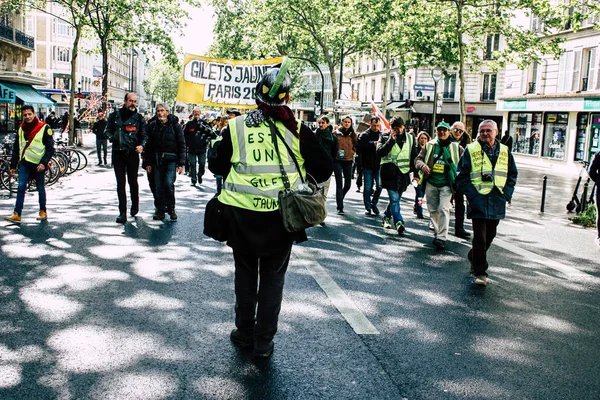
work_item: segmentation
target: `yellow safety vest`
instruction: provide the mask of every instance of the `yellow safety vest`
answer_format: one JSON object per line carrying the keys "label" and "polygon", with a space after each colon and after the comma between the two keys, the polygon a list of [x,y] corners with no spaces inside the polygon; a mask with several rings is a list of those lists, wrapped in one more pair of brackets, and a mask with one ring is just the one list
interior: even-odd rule
{"label": "yellow safety vest", "polygon": [[388,163],[394,163],[400,170],[404,175],[410,171],[410,161],[412,149],[414,145],[414,137],[408,133],[404,133],[407,138],[402,149],[399,146],[396,141],[389,153],[381,159],[381,165]]}
{"label": "yellow safety vest", "polygon": [[19,127],[18,132],[19,138],[20,152],[21,160],[25,159],[24,160],[36,165],[41,163],[40,162],[45,154],[45,147],[43,143],[43,136],[46,130],[51,137],[52,131],[48,125],[44,124],[38,132],[27,149],[23,152],[27,143],[22,127]]}
{"label": "yellow safety vest", "polygon": [[[494,168],[486,153],[482,151],[483,150],[478,140],[466,146],[471,158],[471,171],[470,176],[471,182],[478,192],[483,195],[489,194],[495,185],[502,194],[507,180],[509,162],[509,154],[508,147],[500,143],[500,152]],[[483,181],[482,177],[487,174],[493,176],[493,181],[489,182]]]}
{"label": "yellow safety vest", "polygon": [[[279,209],[278,198],[279,192],[285,189],[282,179],[278,156],[273,143],[269,126],[266,122],[258,127],[247,127],[245,123],[245,116],[240,116],[228,122],[231,138],[233,151],[231,159],[232,166],[223,186],[219,199],[222,203],[249,210],[267,212]],[[277,136],[279,152],[283,166],[292,188],[297,188],[301,182],[300,176],[286,147]],[[304,160],[300,152],[300,141],[280,121],[274,121],[277,128],[284,138],[287,144],[292,150],[301,169],[302,176],[306,176],[304,165]],[[300,123],[298,123],[298,132],[300,132]]]}
{"label": "yellow safety vest", "polygon": [[[451,142],[449,147],[452,161],[457,166],[460,158],[459,147],[459,142]],[[430,160],[432,156],[433,151],[437,143],[437,139],[431,139],[426,145],[426,154],[424,162],[428,165]],[[423,183],[424,175],[422,171],[419,171],[420,180],[419,181],[419,185]]]}

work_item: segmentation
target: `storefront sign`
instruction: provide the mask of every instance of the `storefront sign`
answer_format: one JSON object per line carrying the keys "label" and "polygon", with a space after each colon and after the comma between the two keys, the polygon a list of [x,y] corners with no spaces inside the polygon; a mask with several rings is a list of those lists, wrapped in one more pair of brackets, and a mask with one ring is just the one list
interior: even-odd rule
{"label": "storefront sign", "polygon": [[503,101],[503,110],[526,110],[527,108],[527,100],[507,100]]}
{"label": "storefront sign", "polygon": [[475,111],[476,111],[476,107],[474,106],[467,106],[466,108],[466,112],[471,113]]}
{"label": "storefront sign", "polygon": [[15,103],[16,96],[16,92],[0,84],[0,100],[1,102],[5,102],[13,104]]}
{"label": "storefront sign", "polygon": [[220,107],[235,106],[250,108],[255,107],[254,92],[257,83],[267,69],[282,62],[283,57],[260,60],[231,60],[207,58],[186,53],[182,76],[179,83],[177,97],[178,101],[196,104],[203,104]]}
{"label": "storefront sign", "polygon": [[596,111],[600,111],[600,99],[595,99],[587,98],[585,99],[584,100],[584,110]]}

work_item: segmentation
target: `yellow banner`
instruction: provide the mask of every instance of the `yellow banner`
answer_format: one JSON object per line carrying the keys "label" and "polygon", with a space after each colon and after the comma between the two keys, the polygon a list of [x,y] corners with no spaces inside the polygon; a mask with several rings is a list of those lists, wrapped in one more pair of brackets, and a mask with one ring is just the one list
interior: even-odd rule
{"label": "yellow banner", "polygon": [[177,101],[195,104],[202,104],[220,107],[236,106],[242,108],[250,108],[255,107],[254,92],[256,85],[266,70],[282,62],[283,57],[260,60],[230,60],[209,58],[186,53],[182,76],[178,85]]}

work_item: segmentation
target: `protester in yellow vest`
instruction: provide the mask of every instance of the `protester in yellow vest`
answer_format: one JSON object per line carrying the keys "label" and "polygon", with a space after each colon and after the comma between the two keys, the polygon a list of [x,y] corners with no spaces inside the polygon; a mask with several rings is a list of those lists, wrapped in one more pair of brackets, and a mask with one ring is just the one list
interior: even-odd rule
{"label": "protester in yellow vest", "polygon": [[[256,86],[256,101],[258,108],[245,115],[229,120],[228,127],[222,131],[222,140],[215,142],[209,158],[209,168],[213,174],[224,176],[224,184],[218,199],[225,204],[224,213],[227,235],[227,244],[232,247],[235,264],[236,328],[231,332],[230,340],[241,347],[254,349],[254,358],[269,358],[274,348],[273,338],[277,330],[277,324],[282,300],[284,280],[290,257],[292,243],[306,241],[307,237],[305,231],[292,233],[286,232],[278,206],[278,194],[284,187],[280,168],[284,168],[293,188],[300,183],[299,174],[312,176],[317,182],[323,182],[331,176],[333,169],[333,159],[318,142],[310,129],[296,120],[292,111],[288,107],[291,79],[288,73],[289,63],[287,57],[282,64],[266,71]],[[298,162],[300,171],[296,167],[288,151],[293,153]],[[270,124],[274,124],[278,134],[272,136]],[[276,151],[274,140],[278,142]]]}
{"label": "protester in yellow vest", "polygon": [[414,136],[406,132],[404,124],[404,120],[400,117],[395,117],[390,121],[391,131],[381,136],[378,142],[376,152],[378,157],[381,157],[381,166],[380,174],[382,187],[388,191],[389,203],[384,213],[383,226],[385,227],[392,226],[391,219],[393,219],[393,225],[400,236],[405,232],[405,223],[401,214],[400,199],[403,193],[410,184],[410,172],[416,172],[414,165],[414,161],[418,152],[415,143]]}
{"label": "protester in yellow vest", "polygon": [[425,186],[425,196],[430,216],[434,229],[433,245],[440,250],[445,249],[450,219],[450,205],[458,162],[464,149],[450,137],[450,126],[445,122],[440,122],[436,128],[436,138],[429,141],[417,157],[415,163],[417,169],[421,171],[422,180],[421,184]]}
{"label": "protester in yellow vest", "polygon": [[30,177],[35,179],[38,193],[40,210],[37,220],[42,221],[47,220],[46,197],[44,182],[46,168],[54,152],[54,142],[52,136],[53,132],[47,124],[39,120],[32,105],[25,105],[21,107],[23,122],[19,127],[14,144],[9,174],[14,175],[18,167],[18,189],[16,203],[13,214],[3,219],[15,223],[21,223],[21,216],[25,195]]}
{"label": "protester in yellow vest", "polygon": [[488,267],[487,252],[495,237],[499,221],[505,217],[506,209],[506,203],[511,201],[517,179],[518,171],[513,157],[508,148],[497,140],[498,130],[496,122],[492,120],[484,120],[479,126],[479,135],[476,141],[468,145],[459,164],[456,184],[459,190],[466,195],[468,202],[467,217],[472,219],[473,231],[473,241],[468,256],[471,266],[471,271],[475,278],[475,284],[483,286],[487,284],[487,272]]}

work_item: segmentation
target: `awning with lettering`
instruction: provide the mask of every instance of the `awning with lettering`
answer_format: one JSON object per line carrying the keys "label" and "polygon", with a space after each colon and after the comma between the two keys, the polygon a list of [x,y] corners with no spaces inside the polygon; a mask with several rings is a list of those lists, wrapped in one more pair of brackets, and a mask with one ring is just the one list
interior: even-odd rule
{"label": "awning with lettering", "polygon": [[51,106],[55,104],[55,102],[29,85],[11,82],[0,81],[0,101],[14,104],[17,98],[21,99],[24,104],[39,105],[47,105]]}

